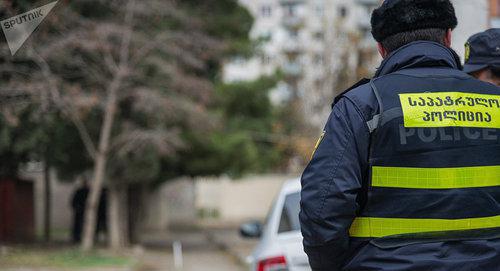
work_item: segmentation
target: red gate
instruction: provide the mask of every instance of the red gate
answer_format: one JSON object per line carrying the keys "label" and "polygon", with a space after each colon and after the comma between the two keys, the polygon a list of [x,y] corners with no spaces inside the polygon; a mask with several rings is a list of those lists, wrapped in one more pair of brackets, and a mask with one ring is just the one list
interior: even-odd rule
{"label": "red gate", "polygon": [[28,181],[7,179],[2,179],[0,182],[0,242],[28,242],[34,240],[34,202],[33,183]]}

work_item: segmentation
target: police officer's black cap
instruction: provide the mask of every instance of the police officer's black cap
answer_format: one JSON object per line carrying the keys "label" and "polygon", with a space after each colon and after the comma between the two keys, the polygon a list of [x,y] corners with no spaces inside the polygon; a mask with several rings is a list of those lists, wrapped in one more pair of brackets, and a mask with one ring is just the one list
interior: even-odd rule
{"label": "police officer's black cap", "polygon": [[490,67],[500,68],[500,28],[494,28],[474,35],[467,41],[466,45],[464,72],[471,73]]}
{"label": "police officer's black cap", "polygon": [[453,5],[449,0],[386,0],[381,6],[373,11],[371,20],[372,32],[373,36],[378,42],[382,42],[386,38],[399,33],[422,29],[434,28],[445,29],[454,29],[458,24],[457,19]]}

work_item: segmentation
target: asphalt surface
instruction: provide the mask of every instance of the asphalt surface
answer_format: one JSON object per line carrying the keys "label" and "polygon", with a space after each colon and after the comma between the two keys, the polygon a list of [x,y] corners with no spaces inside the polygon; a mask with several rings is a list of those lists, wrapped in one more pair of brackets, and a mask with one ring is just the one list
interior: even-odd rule
{"label": "asphalt surface", "polygon": [[[245,259],[250,253],[257,241],[249,241],[239,238],[237,230],[233,229],[221,229],[219,230],[209,230],[181,232],[172,232],[164,234],[155,234],[148,236],[144,236],[144,240],[143,245],[145,249],[141,260],[143,267],[140,271],[172,270],[193,271],[249,271],[248,267],[245,262]],[[176,270],[172,246],[174,242],[180,242],[182,245],[182,268]]]}
{"label": "asphalt surface", "polygon": [[223,251],[217,250],[198,250],[196,251],[184,251],[183,255],[182,268],[176,269],[174,262],[174,258],[172,253],[166,253],[157,251],[145,253],[142,260],[143,265],[140,271],[168,271],[172,270],[193,271],[243,271],[247,269],[238,262],[237,259]]}

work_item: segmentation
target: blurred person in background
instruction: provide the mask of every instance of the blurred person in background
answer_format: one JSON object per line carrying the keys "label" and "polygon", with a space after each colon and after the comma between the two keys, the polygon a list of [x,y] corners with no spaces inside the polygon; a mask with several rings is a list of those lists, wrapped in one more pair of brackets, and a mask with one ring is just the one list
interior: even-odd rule
{"label": "blurred person in background", "polygon": [[332,111],[312,158],[302,177],[301,207],[300,218],[305,250],[313,270],[333,271],[338,270],[497,270],[500,257],[500,88],[478,80],[463,72],[459,56],[451,49],[452,31],[458,24],[453,4],[448,0],[387,0],[371,14],[372,32],[383,60],[373,79],[361,81],[335,99]]}
{"label": "blurred person in background", "polygon": [[[89,193],[90,188],[88,183],[88,179],[84,176],[82,176],[80,185],[73,194],[71,201],[71,206],[73,210],[73,216],[72,239],[73,243],[79,243],[83,232],[83,228],[85,216],[86,204]],[[97,215],[95,240],[98,242],[101,237],[105,240],[107,240],[107,234],[108,230],[107,223],[107,190],[108,189],[104,188],[101,194],[98,207]]]}
{"label": "blurred person in background", "polygon": [[73,220],[72,235],[72,239],[73,243],[78,243],[81,241],[81,237],[82,233],[85,214],[86,201],[88,196],[89,190],[88,182],[86,178],[82,176],[81,183],[77,190],[73,194],[71,204],[73,211]]}
{"label": "blurred person in background", "polygon": [[473,35],[466,44],[465,52],[465,60],[464,71],[478,79],[487,82],[500,86],[500,28],[495,28]]}
{"label": "blurred person in background", "polygon": [[108,225],[107,221],[108,219],[107,213],[108,199],[108,189],[104,187],[100,196],[99,204],[97,214],[97,223],[96,228],[95,239],[98,243],[102,237],[103,242],[106,242],[108,239]]}

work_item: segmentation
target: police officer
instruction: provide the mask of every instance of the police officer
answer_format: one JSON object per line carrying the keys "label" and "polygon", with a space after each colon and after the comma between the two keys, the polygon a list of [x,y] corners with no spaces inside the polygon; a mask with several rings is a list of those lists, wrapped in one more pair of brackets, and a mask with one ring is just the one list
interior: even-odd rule
{"label": "police officer", "polygon": [[465,60],[464,71],[477,78],[480,80],[485,81],[500,86],[500,28],[494,28],[472,36],[465,45]]}
{"label": "police officer", "polygon": [[384,59],[372,80],[363,80],[335,99],[333,109],[313,157],[302,176],[301,208],[300,218],[305,250],[313,270],[392,270],[499,270],[500,250],[500,88],[478,80],[461,71],[461,63],[456,53],[450,48],[452,33],[457,24],[454,8],[449,0],[387,0],[371,14],[372,33]]}

